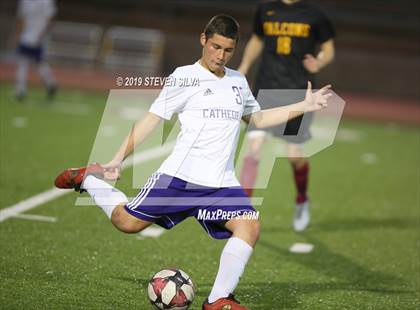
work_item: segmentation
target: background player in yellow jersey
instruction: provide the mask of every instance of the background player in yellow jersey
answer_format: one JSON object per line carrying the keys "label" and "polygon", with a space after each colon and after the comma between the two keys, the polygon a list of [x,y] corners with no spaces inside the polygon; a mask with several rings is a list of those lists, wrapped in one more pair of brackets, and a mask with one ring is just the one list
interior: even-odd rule
{"label": "background player in yellow jersey", "polygon": [[[335,31],[327,16],[317,7],[302,0],[278,0],[259,3],[255,17],[253,34],[246,46],[242,61],[238,70],[246,75],[257,58],[262,54],[262,58],[254,87],[255,97],[260,89],[305,89],[308,79],[314,84],[314,75],[334,59],[334,41]],[[303,231],[310,222],[309,203],[307,192],[309,171],[309,161],[303,157],[302,144],[311,138],[309,127],[310,122],[302,122],[302,116],[288,122],[286,126],[275,127],[265,131],[249,131],[248,136],[248,148],[241,174],[241,184],[246,190],[248,195],[252,196],[252,190],[255,184],[262,145],[268,132],[287,141],[288,158],[292,166],[297,191],[296,202],[296,209],[293,226],[296,231]],[[270,103],[266,103],[262,100],[261,105],[265,108],[269,108]],[[290,94],[295,96],[296,91]]]}

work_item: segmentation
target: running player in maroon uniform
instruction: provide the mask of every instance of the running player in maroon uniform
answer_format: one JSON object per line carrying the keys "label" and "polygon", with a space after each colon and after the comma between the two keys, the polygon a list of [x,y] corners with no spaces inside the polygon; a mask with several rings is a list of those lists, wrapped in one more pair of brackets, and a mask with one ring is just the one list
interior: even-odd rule
{"label": "running player in maroon uniform", "polygon": [[[238,70],[246,75],[257,58],[262,54],[261,64],[257,76],[254,89],[255,96],[259,89],[305,89],[308,79],[314,84],[314,75],[334,59],[334,41],[335,31],[327,16],[318,8],[302,0],[278,0],[260,3],[255,16],[254,27],[254,32],[246,46],[242,61]],[[295,218],[293,224],[295,231],[303,231],[310,222],[309,203],[307,192],[309,169],[309,161],[303,157],[302,144],[311,138],[309,127],[310,121],[302,122],[302,116],[289,121],[285,126],[274,127],[264,131],[251,130],[248,134],[248,148],[241,174],[241,183],[250,197],[256,180],[261,150],[267,132],[286,140],[288,157],[293,169],[295,182],[297,190]],[[269,103],[259,100],[264,109],[274,107]],[[293,98],[297,92],[291,91],[289,100],[298,102],[299,98]]]}

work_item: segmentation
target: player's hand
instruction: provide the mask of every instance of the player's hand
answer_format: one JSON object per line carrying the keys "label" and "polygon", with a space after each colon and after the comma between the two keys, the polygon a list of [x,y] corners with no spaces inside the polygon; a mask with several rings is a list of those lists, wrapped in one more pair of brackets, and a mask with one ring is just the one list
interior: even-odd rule
{"label": "player's hand", "polygon": [[320,61],[312,55],[310,54],[306,54],[304,57],[303,64],[304,68],[309,72],[313,74],[319,72],[321,68]]}
{"label": "player's hand", "polygon": [[312,85],[310,81],[308,81],[308,84],[306,92],[305,100],[306,106],[305,111],[308,112],[320,110],[327,107],[328,103],[327,105],[328,100],[332,95],[332,93],[328,90],[330,90],[332,86],[331,85],[327,85],[323,87],[315,92],[312,92]]}
{"label": "player's hand", "polygon": [[108,180],[113,181],[120,179],[121,163],[122,162],[115,160],[113,160],[108,163],[101,166],[105,169],[104,176],[104,178]]}

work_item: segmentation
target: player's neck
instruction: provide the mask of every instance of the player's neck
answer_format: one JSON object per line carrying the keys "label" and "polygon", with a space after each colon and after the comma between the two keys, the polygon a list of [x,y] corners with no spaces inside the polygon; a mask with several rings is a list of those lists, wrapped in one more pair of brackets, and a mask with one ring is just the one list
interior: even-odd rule
{"label": "player's neck", "polygon": [[223,78],[225,74],[225,70],[224,69],[219,71],[212,71],[206,63],[206,62],[201,59],[199,59],[198,63],[205,69],[212,73],[213,74],[220,78]]}

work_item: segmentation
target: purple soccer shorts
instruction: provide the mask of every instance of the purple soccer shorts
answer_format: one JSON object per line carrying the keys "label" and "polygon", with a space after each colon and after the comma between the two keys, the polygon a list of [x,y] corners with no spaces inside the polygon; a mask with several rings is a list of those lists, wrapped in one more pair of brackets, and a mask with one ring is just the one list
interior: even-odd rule
{"label": "purple soccer shorts", "polygon": [[154,173],[148,180],[137,196],[130,202],[126,204],[125,209],[128,213],[138,218],[146,221],[153,222],[166,229],[170,229],[187,218],[190,217],[195,217],[200,224],[210,236],[216,239],[225,239],[231,237],[231,232],[225,228],[224,223],[233,218],[254,219],[258,219],[259,214],[252,206],[250,200],[240,186],[234,187],[211,188],[190,183],[175,177],[160,173]]}

